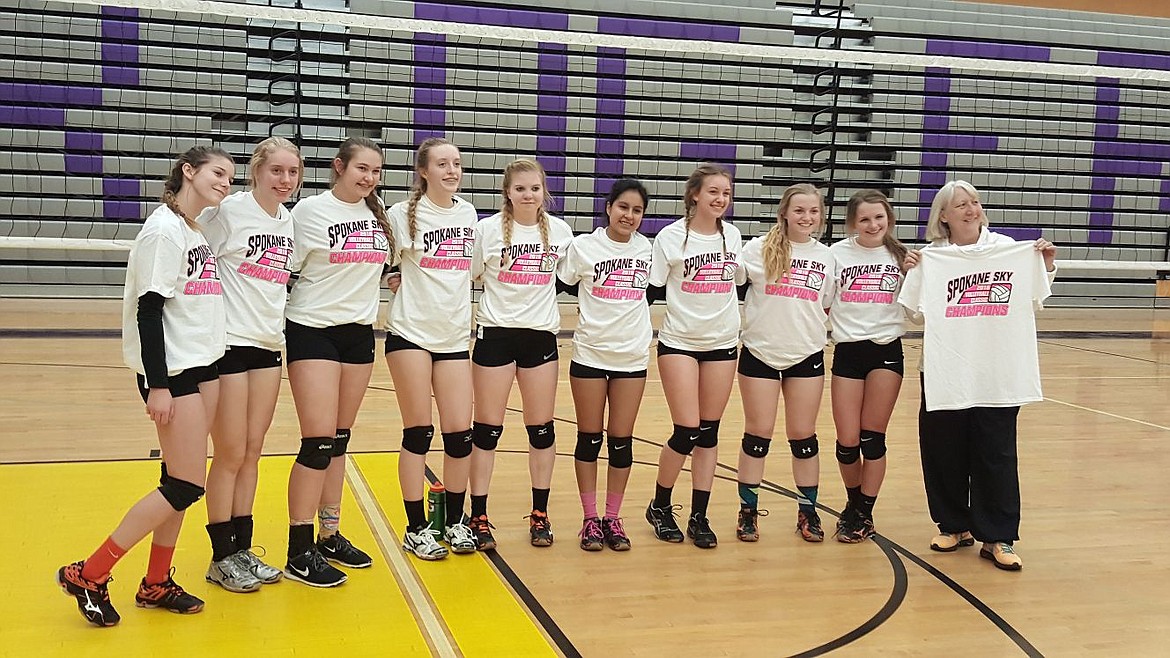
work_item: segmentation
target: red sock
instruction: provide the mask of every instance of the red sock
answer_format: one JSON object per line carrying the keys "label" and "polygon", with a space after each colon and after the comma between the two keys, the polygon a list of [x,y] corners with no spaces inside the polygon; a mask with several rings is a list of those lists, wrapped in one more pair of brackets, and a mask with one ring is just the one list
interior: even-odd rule
{"label": "red sock", "polygon": [[81,573],[82,577],[93,582],[103,582],[107,580],[114,566],[125,554],[126,550],[116,544],[109,536],[100,547],[86,560]]}
{"label": "red sock", "polygon": [[175,547],[173,546],[163,546],[152,543],[146,578],[145,579],[147,584],[158,584],[164,582],[168,579]]}

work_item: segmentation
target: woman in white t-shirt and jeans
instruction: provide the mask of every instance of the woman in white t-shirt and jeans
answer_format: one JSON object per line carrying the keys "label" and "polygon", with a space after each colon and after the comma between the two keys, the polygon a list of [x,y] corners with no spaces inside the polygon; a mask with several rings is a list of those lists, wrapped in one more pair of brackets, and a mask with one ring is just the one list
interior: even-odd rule
{"label": "woman in white t-shirt and jeans", "polygon": [[164,609],[179,613],[197,613],[203,609],[203,601],[183,590],[172,578],[172,559],[186,509],[204,495],[207,441],[218,399],[216,363],[225,350],[224,307],[215,259],[195,219],[203,210],[218,205],[228,195],[235,168],[230,155],[218,148],[197,146],[179,156],[165,182],[162,203],[145,221],[130,252],[123,304],[123,357],[136,374],[139,391],[158,435],[163,461],[160,485],[137,502],[101,546],[88,558],[59,568],[56,581],[66,594],[74,597],[85,620],[97,626],[115,626],[121,619],[109,599],[108,584],[113,566],[146,535],[153,535],[149,563],[134,600],[139,607]]}
{"label": "woman in white t-shirt and jeans", "polygon": [[[622,524],[620,510],[632,466],[633,429],[645,388],[652,329],[645,295],[652,252],[650,241],[637,232],[648,203],[647,189],[637,180],[624,178],[615,181],[605,203],[607,225],[573,239],[560,278],[577,293],[579,316],[574,335],[574,354],[569,371],[578,428],[574,467],[584,515],[580,546],[587,551],[601,551],[605,545],[616,551],[627,551],[631,544]],[[608,434],[608,468],[604,517],[597,513],[598,460],[605,428]],[[608,424],[605,417],[607,404],[609,408]]]}
{"label": "woman in white t-shirt and jeans", "polygon": [[[1022,569],[1022,562],[1012,546],[1018,538],[1021,505],[1018,473],[1016,435],[1019,406],[998,407],[982,406],[956,410],[926,411],[925,385],[924,381],[919,415],[919,440],[924,479],[930,513],[940,532],[930,543],[931,550],[949,552],[981,542],[980,556],[993,562],[997,568],[1013,571]],[[1013,242],[1011,237],[989,231],[978,191],[968,182],[956,179],[943,186],[933,199],[925,236],[930,243],[925,248]],[[1040,237],[1034,243],[1036,251],[1041,253],[1050,281],[1055,275],[1056,246]],[[906,270],[918,265],[920,254],[912,250],[906,257]]]}
{"label": "woman in white t-shirt and jeans", "polygon": [[744,308],[743,348],[738,363],[739,385],[744,411],[744,435],[739,456],[738,489],[740,500],[737,536],[740,541],[758,542],[758,491],[775,426],[779,399],[783,396],[785,431],[792,456],[792,469],[799,496],[796,528],[806,542],[821,542],[824,536],[816,506],[819,478],[819,464],[816,422],[823,393],[827,311],[834,297],[834,260],[830,250],[816,239],[823,229],[824,201],[819,191],[808,183],[789,186],[782,195],[775,225],[765,236],[754,238],[744,248],[739,283],[748,282]]}
{"label": "woman in white t-shirt and jeans", "polygon": [[533,160],[519,159],[505,167],[502,186],[503,202],[501,211],[476,224],[471,278],[482,282],[483,292],[477,307],[477,335],[472,356],[472,374],[475,400],[471,475],[471,527],[480,551],[496,547],[487,513],[487,499],[496,446],[502,432],[505,412],[513,380],[518,383],[523,405],[523,416],[529,440],[529,467],[532,484],[532,511],[529,517],[530,543],[541,548],[553,544],[553,535],[547,509],[555,456],[554,411],[558,377],[557,333],[561,322],[556,300],[558,282],[557,273],[573,236],[568,224],[546,212],[550,198],[544,168]]}
{"label": "woman in white t-shirt and jeans", "polygon": [[685,537],[675,521],[671,493],[688,455],[692,455],[692,502],[686,533],[700,549],[716,548],[718,539],[710,527],[707,512],[717,459],[718,430],[734,381],[740,323],[740,314],[735,282],[742,244],[740,230],[723,219],[732,202],[732,176],[725,168],[705,163],[692,172],[684,187],[685,216],[664,228],[655,236],[648,294],[653,298],[666,300],[666,314],[659,336],[657,353],[660,377],[675,430],[660,453],[655,494],[645,513],[659,540],[680,544]]}
{"label": "woman in white t-shirt and jeans", "polygon": [[[348,576],[326,561],[353,568],[370,567],[373,559],[338,532],[347,448],[351,431],[371,377],[374,358],[373,326],[378,312],[380,281],[391,245],[391,231],[384,206],[377,194],[383,160],[380,146],[367,138],[351,138],[342,143],[331,165],[332,189],[301,200],[293,209],[295,240],[291,269],[301,272],[291,291],[286,310],[286,331],[288,374],[301,432],[301,446],[289,478],[289,541],[286,577],[316,587],[331,587],[343,584]],[[314,540],[314,515],[321,523]]]}
{"label": "woman in white t-shirt and jeans", "polygon": [[873,510],[886,470],[886,430],[903,381],[904,361],[901,338],[904,333],[905,312],[897,300],[904,276],[901,268],[908,251],[894,235],[895,216],[886,195],[876,190],[862,190],[853,195],[846,206],[845,229],[850,235],[829,248],[836,261],[835,277],[837,294],[830,313],[834,351],[831,386],[832,411],[837,434],[835,454],[847,495],[847,503],[837,524],[836,540],[843,543],[860,543],[874,533]]}
{"label": "woman in white t-shirt and jeans", "polygon": [[433,438],[432,393],[438,409],[444,454],[443,480],[446,492],[446,523],[442,535],[454,553],[475,553],[476,547],[464,506],[472,448],[472,390],[469,347],[471,322],[470,271],[474,227],[478,219],[474,206],[455,195],[462,179],[462,162],[459,148],[443,138],[429,138],[419,145],[415,161],[415,181],[408,199],[391,207],[389,212],[401,281],[390,309],[385,351],[403,423],[403,436],[398,469],[407,517],[403,547],[425,561],[444,558],[449,550],[438,543],[439,530],[429,530],[424,498],[426,458]]}

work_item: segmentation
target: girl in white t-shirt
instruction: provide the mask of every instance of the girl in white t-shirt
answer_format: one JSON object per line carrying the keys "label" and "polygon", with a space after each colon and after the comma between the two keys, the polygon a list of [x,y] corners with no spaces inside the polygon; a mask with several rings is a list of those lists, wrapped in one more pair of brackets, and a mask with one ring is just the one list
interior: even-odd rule
{"label": "girl in white t-shirt", "polygon": [[671,494],[687,456],[692,454],[692,503],[686,534],[699,548],[714,548],[718,542],[706,515],[717,459],[718,428],[733,385],[740,323],[739,305],[734,281],[739,265],[742,238],[737,228],[723,219],[732,200],[732,177],[726,168],[704,163],[691,174],[684,187],[685,216],[661,230],[654,241],[648,294],[653,298],[666,298],[667,307],[657,346],[658,368],[675,431],[660,453],[655,495],[645,512],[658,540],[679,543],[685,539],[675,520]]}
{"label": "girl in white t-shirt", "polygon": [[478,220],[474,206],[456,196],[463,175],[459,149],[444,138],[429,138],[419,146],[415,161],[415,180],[408,200],[395,204],[389,212],[401,279],[390,311],[386,341],[386,359],[393,381],[404,428],[398,470],[407,515],[404,548],[424,560],[445,558],[449,550],[438,543],[439,531],[428,528],[424,497],[426,458],[434,433],[431,411],[432,391],[438,410],[444,450],[443,480],[446,491],[446,526],[443,535],[454,553],[473,553],[477,547],[463,511],[472,449],[472,391],[469,349],[471,321],[470,270],[474,226]]}
{"label": "girl in white t-shirt", "polygon": [[529,468],[532,480],[532,511],[530,515],[530,540],[533,546],[549,546],[554,542],[547,507],[555,454],[553,417],[558,376],[556,335],[561,323],[556,301],[558,271],[573,235],[566,222],[547,213],[549,198],[544,170],[536,161],[520,159],[505,167],[503,179],[503,204],[500,212],[476,224],[471,278],[482,282],[483,292],[477,307],[477,336],[471,361],[475,402],[471,475],[471,526],[481,551],[496,546],[486,508],[495,449],[503,428],[504,415],[513,380],[518,382],[523,404],[523,415],[529,439]]}
{"label": "girl in white t-shirt", "polygon": [[[286,309],[287,369],[301,432],[301,446],[289,479],[289,545],[285,576],[315,587],[331,587],[345,583],[346,575],[325,561],[357,569],[371,566],[372,559],[338,532],[347,448],[354,422],[370,380],[374,358],[373,326],[378,312],[380,281],[388,255],[392,250],[392,235],[385,209],[377,193],[383,162],[381,147],[367,138],[348,138],[341,146],[331,165],[332,189],[300,201],[293,209],[295,240],[291,268],[301,274],[292,287]],[[314,541],[314,515],[321,527]]]}
{"label": "girl in white t-shirt", "polygon": [[[623,527],[619,512],[631,469],[634,424],[644,392],[652,331],[645,295],[652,252],[651,243],[637,231],[648,203],[648,192],[638,180],[624,178],[615,182],[605,202],[608,225],[573,239],[560,278],[577,291],[579,316],[574,336],[574,353],[569,372],[578,428],[574,467],[584,515],[580,546],[587,551],[599,551],[606,545],[617,552],[630,549],[630,541]],[[597,474],[604,428],[608,433],[608,470],[604,517],[597,513]],[[607,402],[609,407],[608,425],[605,416]]]}
{"label": "girl in white t-shirt", "polygon": [[161,608],[180,613],[198,613],[205,604],[173,581],[171,562],[186,509],[204,494],[207,440],[219,396],[215,362],[225,353],[224,309],[216,261],[194,218],[207,208],[216,206],[228,195],[235,168],[230,156],[221,149],[198,145],[180,155],[164,183],[163,204],[147,218],[130,251],[123,307],[123,352],[126,363],[137,373],[138,389],[157,432],[163,460],[160,486],[136,502],[101,546],[88,559],[60,567],[56,581],[66,594],[74,597],[85,620],[97,626],[114,626],[121,619],[110,601],[107,585],[114,565],[147,534],[153,534],[148,568],[134,599],[140,607]]}
{"label": "girl in white t-shirt", "polygon": [[836,455],[848,501],[838,521],[836,537],[842,543],[859,543],[874,534],[873,510],[886,470],[886,429],[900,390],[904,368],[901,338],[904,332],[904,311],[897,299],[903,279],[902,266],[907,250],[894,235],[895,216],[886,195],[876,190],[862,190],[853,195],[846,206],[845,226],[849,236],[830,247],[836,262],[834,277],[838,289],[830,315],[834,348],[831,387],[832,411],[837,434]]}
{"label": "girl in white t-shirt", "polygon": [[293,246],[293,219],[284,204],[300,186],[303,166],[298,148],[282,137],[269,137],[254,148],[250,163],[250,190],[230,195],[218,208],[199,217],[203,231],[217,259],[226,309],[227,351],[217,364],[220,384],[218,411],[211,432],[215,451],[207,477],[207,530],[212,544],[212,558],[205,578],[231,592],[252,592],[283,577],[280,570],[264,563],[251,551],[253,528],[252,510],[258,484],[258,466],[266,433],[271,424],[281,385],[284,316],[290,258]]}
{"label": "girl in white t-shirt", "polygon": [[742,541],[758,541],[758,490],[775,425],[779,398],[783,395],[785,430],[792,456],[793,477],[799,492],[797,530],[805,541],[819,542],[824,539],[816,504],[819,476],[818,444],[815,430],[824,384],[825,313],[834,298],[834,260],[828,248],[816,241],[823,227],[824,204],[820,192],[810,184],[797,184],[786,189],[781,198],[776,225],[764,236],[755,238],[745,245],[740,283],[749,282],[744,307],[743,347],[738,366],[740,392],[744,409],[744,435],[739,456],[738,481],[740,508],[736,537]]}
{"label": "girl in white t-shirt", "polygon": [[[919,439],[924,481],[930,513],[940,532],[929,543],[932,550],[948,553],[981,541],[980,556],[993,562],[997,568],[1014,571],[1022,568],[1022,563],[1013,546],[1018,537],[1021,507],[1016,444],[1019,406],[976,406],[963,409],[926,411],[925,378],[919,413]],[[1007,235],[990,232],[978,191],[968,181],[956,180],[943,185],[933,200],[926,230],[927,248],[1013,242]],[[1034,240],[1035,250],[1041,253],[1050,281],[1055,275],[1056,246],[1043,238]],[[905,262],[907,271],[919,264],[920,252],[910,251]],[[911,280],[907,292],[916,287]],[[904,292],[902,304],[909,303]],[[933,331],[928,323],[925,332]]]}

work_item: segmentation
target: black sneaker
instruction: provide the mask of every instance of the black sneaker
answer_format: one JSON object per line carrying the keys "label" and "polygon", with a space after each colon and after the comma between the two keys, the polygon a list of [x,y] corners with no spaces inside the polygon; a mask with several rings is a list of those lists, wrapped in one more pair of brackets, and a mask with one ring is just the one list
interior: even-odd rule
{"label": "black sneaker", "polygon": [[861,512],[848,506],[838,520],[835,535],[838,542],[851,544],[860,543],[875,533],[873,522]]}
{"label": "black sneaker", "polygon": [[708,549],[717,547],[717,537],[710,527],[709,520],[705,516],[698,514],[693,514],[689,517],[686,535],[688,538],[692,539],[696,547]]}
{"label": "black sneaker", "polygon": [[681,509],[682,505],[672,505],[666,508],[657,508],[652,501],[646,510],[646,519],[651,525],[657,538],[662,541],[673,543],[680,543],[685,539],[675,519],[675,510]]}
{"label": "black sneaker", "polygon": [[75,598],[80,612],[89,623],[102,627],[117,625],[120,620],[120,616],[111,604],[108,589],[108,583],[112,578],[103,583],[99,583],[85,579],[80,575],[84,565],[83,560],[59,568],[56,581],[64,593]]}
{"label": "black sneaker", "polygon": [[372,566],[372,558],[365,552],[357,548],[339,532],[327,538],[318,540],[317,549],[325,559],[349,568],[365,568]]}
{"label": "black sneaker", "polygon": [[324,588],[337,586],[343,584],[347,579],[346,574],[327,563],[319,551],[314,547],[299,555],[289,558],[285,568],[285,574],[287,578],[312,586]]}
{"label": "black sneaker", "polygon": [[602,530],[605,543],[611,550],[622,552],[630,550],[631,546],[631,542],[624,529],[621,518],[614,518],[606,517],[602,519]]}
{"label": "black sneaker", "polygon": [[763,510],[741,506],[738,517],[736,536],[738,540],[746,542],[759,542],[758,517],[769,515],[767,510]]}
{"label": "black sneaker", "polygon": [[490,522],[488,516],[485,514],[470,519],[469,524],[475,539],[476,551],[484,551],[496,549],[496,541],[491,531],[494,527]]}
{"label": "black sneaker", "polygon": [[200,612],[204,607],[204,601],[188,593],[172,579],[175,569],[171,567],[167,580],[156,584],[147,584],[145,578],[140,582],[140,586],[135,596],[136,606],[143,608],[161,608],[179,614],[192,614]]}
{"label": "black sneaker", "polygon": [[550,522],[547,513],[537,510],[533,510],[527,518],[530,522],[530,542],[532,546],[539,547],[543,547],[552,546],[554,539]]}
{"label": "black sneaker", "polygon": [[815,510],[809,513],[802,511],[798,511],[798,518],[796,526],[796,530],[806,542],[818,543],[823,541],[824,537],[824,533],[819,516]]}

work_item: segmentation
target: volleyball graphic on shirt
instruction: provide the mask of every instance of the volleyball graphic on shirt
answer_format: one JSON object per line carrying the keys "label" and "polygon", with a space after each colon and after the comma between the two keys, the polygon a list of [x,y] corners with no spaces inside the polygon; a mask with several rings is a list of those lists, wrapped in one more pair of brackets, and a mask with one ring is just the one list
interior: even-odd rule
{"label": "volleyball graphic on shirt", "polygon": [[435,248],[434,256],[440,258],[466,258],[471,257],[472,253],[473,239],[460,236],[445,240],[438,244]]}
{"label": "volleyball graphic on shirt", "polygon": [[885,274],[877,272],[873,272],[860,275],[854,278],[850,283],[846,290],[858,292],[894,292],[898,289],[899,279],[899,275],[893,274]]}
{"label": "volleyball graphic on shirt", "polygon": [[215,256],[209,254],[206,258],[201,269],[198,279],[203,280],[218,280],[217,262]]}
{"label": "volleyball graphic on shirt", "polygon": [[558,257],[555,252],[534,251],[522,254],[516,257],[510,264],[508,269],[513,272],[540,273],[550,273],[554,271]]}
{"label": "volleyball graphic on shirt", "polygon": [[288,270],[288,261],[291,255],[292,249],[287,247],[270,247],[264,251],[256,261],[256,264],[276,269]]}
{"label": "volleyball graphic on shirt", "polygon": [[717,261],[704,264],[697,269],[691,279],[693,282],[722,282],[734,280],[737,263],[733,261]]}
{"label": "volleyball graphic on shirt", "polygon": [[997,304],[1006,304],[1010,302],[1012,287],[1011,282],[999,282],[995,283],[985,283],[972,285],[963,292],[957,303],[963,305],[992,303]]}
{"label": "volleyball graphic on shirt", "polygon": [[813,290],[821,290],[824,284],[825,278],[825,274],[815,270],[793,267],[785,277],[784,283],[788,285],[801,286]]}
{"label": "volleyball graphic on shirt", "polygon": [[388,241],[384,233],[380,230],[363,230],[355,231],[347,235],[341,249],[346,251],[353,250],[364,250],[387,251],[389,246]]}
{"label": "volleyball graphic on shirt", "polygon": [[610,272],[600,284],[605,287],[626,288],[646,288],[648,284],[648,272],[642,269],[631,268],[627,269],[620,269]]}

